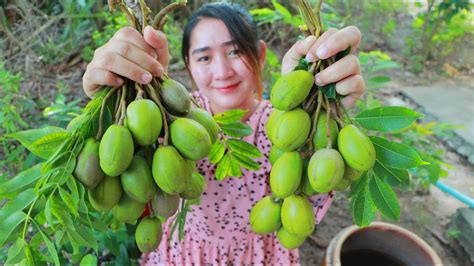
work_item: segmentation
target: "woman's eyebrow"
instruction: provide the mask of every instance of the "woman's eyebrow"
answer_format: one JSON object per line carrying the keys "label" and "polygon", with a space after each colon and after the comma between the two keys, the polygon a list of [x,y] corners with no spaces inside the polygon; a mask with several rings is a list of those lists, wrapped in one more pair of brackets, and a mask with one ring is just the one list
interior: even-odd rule
{"label": "woman's eyebrow", "polygon": [[[203,52],[211,49],[210,48],[209,46],[205,46],[203,47],[194,49],[191,54],[193,55],[197,53]],[[236,42],[235,40],[231,40],[226,42],[225,42],[220,46],[233,46],[237,43]]]}

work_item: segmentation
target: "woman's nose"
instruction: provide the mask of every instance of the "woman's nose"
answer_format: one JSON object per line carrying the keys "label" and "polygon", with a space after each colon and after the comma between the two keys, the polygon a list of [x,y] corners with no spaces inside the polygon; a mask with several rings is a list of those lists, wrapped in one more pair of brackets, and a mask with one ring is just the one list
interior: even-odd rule
{"label": "woman's nose", "polygon": [[230,61],[224,58],[220,58],[217,60],[215,60],[215,64],[213,66],[213,74],[215,79],[222,80],[227,79],[233,76],[235,72],[234,71],[232,65]]}

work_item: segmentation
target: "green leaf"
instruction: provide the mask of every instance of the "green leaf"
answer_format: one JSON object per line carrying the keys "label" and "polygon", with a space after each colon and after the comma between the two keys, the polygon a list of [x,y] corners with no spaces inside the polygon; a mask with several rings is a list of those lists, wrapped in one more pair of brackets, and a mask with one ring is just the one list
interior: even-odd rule
{"label": "green leaf", "polygon": [[362,227],[368,226],[375,218],[376,210],[374,203],[369,193],[368,189],[368,185],[365,185],[353,200],[351,205],[352,209],[352,215],[354,223],[359,226]]}
{"label": "green leaf", "polygon": [[70,133],[66,132],[55,132],[57,133],[52,133],[42,137],[35,141],[31,145],[28,149],[34,154],[39,157],[45,159],[49,159],[56,151],[67,138],[70,137]]}
{"label": "green leaf", "polygon": [[350,192],[348,196],[350,198],[351,198],[355,196],[367,185],[368,181],[368,175],[366,171],[360,178],[352,183],[350,188]]}
{"label": "green leaf", "polygon": [[252,128],[248,125],[244,123],[240,122],[234,122],[232,123],[224,124],[220,125],[220,127],[225,134],[231,137],[244,137],[249,135],[252,134]]}
{"label": "green leaf", "polygon": [[68,192],[64,189],[60,187],[59,189],[59,193],[61,198],[70,211],[76,216],[78,215],[78,210],[77,205],[75,205],[73,198],[69,192]]}
{"label": "green leaf", "polygon": [[260,168],[260,167],[259,163],[253,160],[245,155],[240,154],[235,152],[232,153],[232,154],[234,158],[235,159],[239,162],[241,166],[249,170],[259,170]]}
{"label": "green leaf", "polygon": [[217,166],[216,171],[216,179],[218,180],[222,180],[227,176],[229,172],[231,167],[231,163],[229,159],[229,153],[228,153],[224,155],[224,156]]}
{"label": "green leaf", "polygon": [[239,161],[234,158],[232,153],[228,153],[230,164],[230,170],[228,173],[229,176],[236,177],[240,177],[242,174],[240,169],[240,165]]}
{"label": "green leaf", "polygon": [[50,205],[53,205],[52,200],[53,202],[53,197],[49,197],[47,201],[46,200],[45,209],[45,217],[48,224],[52,226],[53,224],[52,216],[52,212],[51,210],[52,206]]}
{"label": "green leaf", "polygon": [[86,266],[97,265],[98,261],[97,257],[91,254],[86,254],[88,255],[84,256],[80,262],[80,266]]}
{"label": "green leaf", "polygon": [[377,161],[376,162],[373,169],[376,175],[385,179],[386,179],[386,182],[392,186],[398,187],[405,190],[408,190],[410,186],[410,179],[409,174],[407,170],[397,169],[385,166]]}
{"label": "green leaf", "polygon": [[86,242],[88,247],[90,247],[97,251],[98,249],[98,243],[95,236],[92,228],[83,225],[79,225],[75,227],[76,231],[81,235]]}
{"label": "green leaf", "polygon": [[384,182],[381,178],[375,175],[371,179],[369,183],[369,188],[370,194],[378,210],[386,217],[393,220],[399,220],[400,216],[400,204],[398,200],[397,196],[390,186]]}
{"label": "green leaf", "polygon": [[55,265],[60,265],[58,254],[55,246],[50,239],[44,232],[40,230],[41,235],[47,247],[49,253],[49,257],[52,257]]}
{"label": "green leaf", "polygon": [[25,213],[21,211],[19,211],[14,213],[5,219],[1,220],[0,221],[0,246],[4,246],[5,242],[8,238],[15,230],[17,226],[23,222],[26,218],[27,217]]}
{"label": "green leaf", "polygon": [[222,113],[216,114],[213,117],[214,119],[217,123],[226,124],[232,123],[240,121],[247,112],[247,110],[238,109],[234,109]]}
{"label": "green leaf", "polygon": [[374,76],[376,77],[371,77],[368,81],[368,83],[373,84],[369,87],[373,88],[375,86],[380,86],[390,82],[391,80],[392,79],[388,76]]}
{"label": "green leaf", "polygon": [[42,128],[23,131],[8,134],[5,136],[13,138],[17,140],[24,146],[28,149],[34,142],[43,137],[53,133],[64,132],[66,132],[66,130],[62,128],[53,126],[47,126]]}
{"label": "green leaf", "polygon": [[407,169],[424,165],[429,164],[426,162],[424,162],[416,151],[416,150],[407,145],[395,142],[393,142],[383,138],[372,136],[370,138],[374,145],[377,159],[381,164],[398,169]]}
{"label": "green leaf", "polygon": [[356,115],[354,119],[363,127],[370,130],[389,132],[403,129],[408,127],[419,118],[423,117],[423,115],[418,113],[415,111],[408,108],[403,107],[391,106],[385,106],[363,111]]}
{"label": "green leaf", "polygon": [[320,87],[319,88],[323,94],[325,94],[327,98],[332,99],[336,99],[336,92],[335,83],[331,83]]}
{"label": "green leaf", "polygon": [[225,152],[225,148],[223,144],[220,140],[216,140],[218,141],[215,141],[211,148],[211,149],[208,154],[209,161],[214,164],[218,163],[222,158]]}
{"label": "green leaf", "polygon": [[31,204],[34,200],[36,196],[33,188],[31,188],[24,191],[19,194],[14,198],[6,203],[0,210],[0,220],[4,220],[5,219],[12,214],[16,212],[21,211]]}
{"label": "green leaf", "polygon": [[258,148],[251,144],[245,141],[236,139],[229,139],[226,141],[230,149],[236,153],[237,153],[253,158],[258,158],[262,157],[262,153],[258,150]]}
{"label": "green leaf", "polygon": [[303,57],[301,57],[299,61],[297,66],[292,70],[294,71],[299,70],[303,70],[308,71],[309,67],[309,62],[305,59],[304,55]]}
{"label": "green leaf", "polygon": [[19,262],[27,257],[25,257],[24,246],[24,242],[22,238],[18,238],[14,244],[8,249],[8,258],[6,262],[5,261],[5,265],[11,265],[21,263]]}
{"label": "green leaf", "polygon": [[41,178],[41,170],[42,164],[38,164],[34,166],[18,174],[18,175],[4,183],[0,185],[0,198],[6,198],[7,196],[19,191],[23,190],[34,185],[37,180]]}

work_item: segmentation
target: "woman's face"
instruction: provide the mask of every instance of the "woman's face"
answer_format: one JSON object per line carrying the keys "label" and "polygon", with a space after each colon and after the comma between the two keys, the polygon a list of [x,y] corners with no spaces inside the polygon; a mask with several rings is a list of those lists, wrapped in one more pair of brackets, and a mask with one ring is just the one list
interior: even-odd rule
{"label": "woman's face", "polygon": [[190,48],[188,56],[188,67],[194,81],[198,88],[210,101],[214,112],[220,112],[231,109],[248,109],[253,106],[255,100],[254,91],[257,87],[257,83],[255,76],[234,42],[226,26],[221,20],[210,18],[203,18],[197,24],[191,34],[190,43]]}

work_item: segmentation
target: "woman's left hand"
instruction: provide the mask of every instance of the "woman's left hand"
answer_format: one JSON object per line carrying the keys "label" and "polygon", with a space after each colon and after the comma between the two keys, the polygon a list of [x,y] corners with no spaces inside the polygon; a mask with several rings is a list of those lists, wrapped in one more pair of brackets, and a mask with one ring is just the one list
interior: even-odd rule
{"label": "woman's left hand", "polygon": [[346,96],[340,100],[345,107],[352,107],[359,98],[363,95],[365,88],[364,80],[361,74],[360,65],[358,57],[352,54],[359,45],[361,40],[361,33],[357,27],[350,26],[339,30],[331,28],[322,34],[318,39],[314,36],[309,36],[303,40],[296,42],[288,51],[285,55],[282,62],[282,75],[290,71],[297,66],[301,57],[305,56],[307,61],[313,62],[319,59],[327,59],[348,48],[351,47],[351,53],[337,61],[316,75],[315,80],[316,85],[320,86],[332,83],[336,83],[336,90],[338,94]]}

